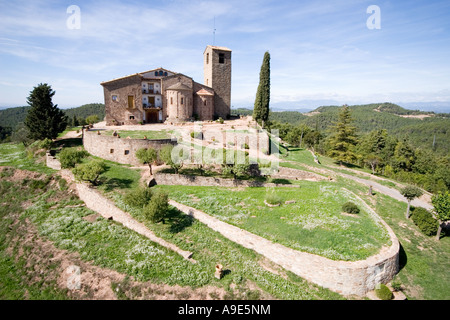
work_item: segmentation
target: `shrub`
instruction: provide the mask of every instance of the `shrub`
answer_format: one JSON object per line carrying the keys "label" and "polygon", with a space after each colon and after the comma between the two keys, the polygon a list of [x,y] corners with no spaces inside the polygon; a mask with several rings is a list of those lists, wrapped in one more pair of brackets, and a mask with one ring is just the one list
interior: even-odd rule
{"label": "shrub", "polygon": [[346,202],[342,207],[343,212],[344,212],[352,214],[357,214],[361,211],[360,210],[357,206],[357,205],[352,202]]}
{"label": "shrub", "polygon": [[389,300],[393,299],[393,294],[389,288],[385,285],[384,284],[380,284],[376,286],[375,293],[376,295],[379,299],[384,300]]}
{"label": "shrub", "polygon": [[217,121],[221,124],[225,123],[224,122],[223,118],[221,117],[219,117]]}
{"label": "shrub", "polygon": [[275,205],[280,204],[282,201],[281,197],[272,189],[270,191],[266,193],[265,200],[268,204]]}
{"label": "shrub", "polygon": [[144,187],[138,187],[128,192],[124,197],[124,202],[128,205],[132,207],[139,208],[144,208],[150,201],[152,197],[152,192],[150,188]]}
{"label": "shrub", "polygon": [[201,132],[194,132],[194,131],[190,133],[190,135],[192,138],[202,140],[203,138],[203,133]]}
{"label": "shrub", "polygon": [[423,208],[419,207],[414,209],[412,216],[412,220],[421,231],[423,233],[428,236],[435,235],[437,232],[439,225],[438,221],[434,218],[430,212]]}
{"label": "shrub", "polygon": [[64,148],[60,153],[60,157],[59,157],[62,169],[63,168],[74,168],[76,164],[78,164],[82,162],[83,158],[87,157],[88,155],[87,151],[83,150],[80,150],[76,148]]}
{"label": "shrub", "polygon": [[149,221],[153,223],[157,223],[161,221],[165,224],[165,219],[168,213],[169,206],[168,201],[168,195],[163,192],[158,192],[153,195],[151,200],[148,205],[145,206],[143,211],[144,215]]}
{"label": "shrub", "polygon": [[80,164],[75,167],[72,171],[74,175],[78,180],[87,181],[94,185],[97,185],[98,179],[100,175],[101,174],[106,171],[106,165],[103,161],[99,160],[93,160],[89,162],[84,164]]}

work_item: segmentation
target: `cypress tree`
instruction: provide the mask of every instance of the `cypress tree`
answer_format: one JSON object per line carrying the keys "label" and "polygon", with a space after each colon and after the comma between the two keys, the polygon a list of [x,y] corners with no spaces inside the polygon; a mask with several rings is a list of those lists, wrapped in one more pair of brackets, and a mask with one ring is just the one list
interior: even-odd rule
{"label": "cypress tree", "polygon": [[354,151],[354,148],[358,141],[356,134],[356,128],[351,125],[353,121],[350,114],[350,110],[348,106],[344,105],[339,113],[338,120],[335,124],[332,129],[333,131],[328,141],[329,147],[329,155],[340,163],[345,162],[349,163],[357,159],[357,155]]}
{"label": "cypress tree", "polygon": [[263,61],[260,72],[260,80],[256,95],[253,113],[253,119],[263,126],[267,122],[269,114],[270,92],[270,55],[268,51],[264,55]]}
{"label": "cypress tree", "polygon": [[62,110],[59,109],[58,106],[53,104],[52,99],[55,93],[49,85],[41,83],[31,91],[27,101],[31,108],[28,111],[24,124],[29,130],[29,138],[36,140],[54,139],[63,131],[64,131],[67,125],[67,117]]}

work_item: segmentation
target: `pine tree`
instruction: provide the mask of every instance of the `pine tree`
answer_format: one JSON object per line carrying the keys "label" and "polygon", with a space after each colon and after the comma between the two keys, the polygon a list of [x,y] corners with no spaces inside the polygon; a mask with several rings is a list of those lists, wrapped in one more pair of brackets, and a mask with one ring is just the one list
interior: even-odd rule
{"label": "pine tree", "polygon": [[26,118],[24,122],[29,131],[29,137],[34,140],[55,139],[58,135],[66,129],[67,123],[67,117],[62,110],[52,103],[52,98],[55,93],[48,84],[43,84],[41,83],[31,91],[27,101],[31,108],[29,110]]}
{"label": "pine tree", "polygon": [[264,55],[263,61],[260,72],[260,80],[256,95],[253,113],[253,119],[263,126],[267,122],[269,114],[270,92],[270,55],[268,51]]}
{"label": "pine tree", "polygon": [[358,155],[354,152],[354,148],[358,141],[356,134],[356,128],[351,125],[353,121],[350,114],[350,110],[348,106],[344,105],[339,113],[338,120],[332,128],[332,134],[328,140],[329,148],[329,155],[340,163],[345,162],[350,163],[356,160]]}

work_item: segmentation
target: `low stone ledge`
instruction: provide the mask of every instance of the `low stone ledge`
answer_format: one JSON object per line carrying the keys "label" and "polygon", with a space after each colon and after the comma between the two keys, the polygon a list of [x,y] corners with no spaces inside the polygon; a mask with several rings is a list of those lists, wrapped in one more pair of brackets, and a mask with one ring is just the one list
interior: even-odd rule
{"label": "low stone ledge", "polygon": [[266,182],[251,180],[247,180],[229,179],[217,177],[196,176],[177,174],[160,173],[156,173],[152,176],[155,182],[160,185],[172,185],[195,186],[204,186],[231,187],[284,187],[299,188],[299,185],[289,184],[266,183]]}

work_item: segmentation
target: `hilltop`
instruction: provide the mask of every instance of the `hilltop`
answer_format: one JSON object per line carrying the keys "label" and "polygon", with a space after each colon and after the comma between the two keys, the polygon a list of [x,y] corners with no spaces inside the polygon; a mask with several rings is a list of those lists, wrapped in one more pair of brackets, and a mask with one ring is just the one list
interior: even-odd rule
{"label": "hilltop", "polygon": [[[20,107],[8,108],[0,110],[0,127],[9,127],[14,130],[17,126],[17,125],[25,120],[27,113],[30,108],[29,106],[24,106]],[[105,115],[105,109],[104,104],[98,103],[89,103],[91,104],[86,104],[79,107],[67,109],[62,109],[69,118],[69,119],[75,116],[79,119],[84,119],[91,115],[97,115],[99,119],[103,119]]]}
{"label": "hilltop", "polygon": [[[354,120],[354,124],[360,134],[367,133],[374,130],[385,129],[392,135],[400,140],[407,139],[412,142],[418,147],[432,150],[434,140],[435,144],[435,152],[441,155],[447,155],[450,151],[450,113],[439,113],[406,109],[398,105],[390,103],[373,103],[375,104],[357,105],[350,106],[351,113]],[[275,122],[288,123],[296,126],[303,124],[320,131],[324,134],[326,134],[337,118],[340,106],[322,106],[306,113],[295,111],[273,111],[270,113],[269,120]],[[252,110],[239,108],[232,111],[236,114],[240,114],[245,115],[252,114]]]}

